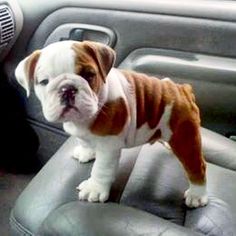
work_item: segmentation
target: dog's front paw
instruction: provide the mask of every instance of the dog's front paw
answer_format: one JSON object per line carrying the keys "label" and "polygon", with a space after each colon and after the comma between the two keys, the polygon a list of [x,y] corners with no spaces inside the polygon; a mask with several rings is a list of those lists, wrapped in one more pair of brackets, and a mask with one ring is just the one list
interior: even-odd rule
{"label": "dog's front paw", "polygon": [[185,203],[188,207],[193,208],[201,207],[207,205],[208,201],[208,198],[205,190],[205,186],[202,187],[198,186],[192,186],[187,190],[186,190],[184,194],[185,202]]}
{"label": "dog's front paw", "polygon": [[91,160],[95,159],[95,154],[94,150],[88,147],[85,147],[81,145],[78,146],[74,148],[73,157],[74,158],[78,160],[80,161],[78,162],[84,163],[89,162]]}
{"label": "dog's front paw", "polygon": [[90,202],[104,202],[108,199],[110,186],[106,186],[106,184],[100,184],[95,181],[91,178],[89,178],[89,179],[82,182],[77,188],[78,191],[79,189],[79,200],[87,200]]}

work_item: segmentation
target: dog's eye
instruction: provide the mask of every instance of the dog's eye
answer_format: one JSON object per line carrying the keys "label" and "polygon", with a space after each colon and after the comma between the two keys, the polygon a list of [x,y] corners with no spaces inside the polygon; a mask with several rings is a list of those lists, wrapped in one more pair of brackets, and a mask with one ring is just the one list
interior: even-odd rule
{"label": "dog's eye", "polygon": [[90,81],[94,78],[96,74],[94,70],[93,69],[89,69],[85,68],[81,70],[80,75],[82,77],[88,81]]}
{"label": "dog's eye", "polygon": [[49,80],[48,79],[44,79],[40,81],[39,84],[43,86],[46,86],[49,82]]}

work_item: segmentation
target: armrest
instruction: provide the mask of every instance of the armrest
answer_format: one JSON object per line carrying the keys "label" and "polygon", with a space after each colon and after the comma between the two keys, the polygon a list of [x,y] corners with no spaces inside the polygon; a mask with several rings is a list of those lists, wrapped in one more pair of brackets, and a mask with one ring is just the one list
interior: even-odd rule
{"label": "armrest", "polygon": [[236,169],[236,142],[233,141],[221,135],[206,129],[202,128],[201,130],[202,132],[202,136],[203,150],[206,160],[209,162],[235,171]]}

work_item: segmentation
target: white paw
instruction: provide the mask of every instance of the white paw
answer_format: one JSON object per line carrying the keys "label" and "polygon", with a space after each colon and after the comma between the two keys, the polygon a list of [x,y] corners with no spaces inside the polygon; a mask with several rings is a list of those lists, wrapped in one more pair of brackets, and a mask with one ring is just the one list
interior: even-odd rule
{"label": "white paw", "polygon": [[75,189],[79,190],[79,200],[86,200],[90,202],[104,202],[108,199],[110,186],[99,184],[92,179],[91,178],[89,179],[84,181]]}
{"label": "white paw", "polygon": [[205,190],[205,186],[203,186],[191,185],[189,189],[185,191],[184,195],[185,201],[185,203],[188,207],[193,208],[202,207],[208,204],[208,198]]}
{"label": "white paw", "polygon": [[85,147],[81,145],[74,147],[73,158],[74,158],[78,160],[80,161],[78,162],[84,163],[89,162],[91,160],[95,159],[95,154],[94,150],[88,147]]}

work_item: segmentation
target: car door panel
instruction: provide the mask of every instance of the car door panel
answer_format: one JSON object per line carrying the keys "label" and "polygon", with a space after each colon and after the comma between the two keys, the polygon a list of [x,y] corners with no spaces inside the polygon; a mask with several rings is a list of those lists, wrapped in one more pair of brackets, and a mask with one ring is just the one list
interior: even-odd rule
{"label": "car door panel", "polygon": [[[50,42],[57,41],[59,37],[51,36],[66,24],[73,24],[92,25],[96,27],[104,27],[114,33],[114,40],[112,45],[117,53],[116,67],[132,69],[158,76],[168,76],[179,82],[187,82],[192,84],[201,110],[203,126],[209,128],[225,135],[236,134],[235,120],[236,116],[236,102],[234,98],[236,90],[236,81],[234,68],[236,53],[235,41],[236,35],[236,3],[229,3],[221,0],[220,8],[216,1],[150,1],[91,1],[77,1],[73,0],[67,1],[50,1],[42,0],[36,4],[25,0],[19,0],[24,16],[24,23],[22,31],[3,68],[10,79],[14,82],[14,69],[19,61],[21,59],[36,49],[41,48]],[[23,90],[16,86],[21,93],[27,112],[29,120],[34,127],[40,127],[41,133],[46,129],[61,135],[61,126],[57,124],[48,124],[42,116],[41,107],[34,95],[28,100],[24,97]],[[64,35],[62,38],[66,38],[71,33],[67,30]],[[94,40],[100,41],[99,36],[94,35]]]}
{"label": "car door panel", "polygon": [[[28,52],[42,47],[51,33],[59,26],[66,23],[73,23],[73,22],[103,26],[113,29],[117,35],[117,42],[116,46],[117,56],[117,64],[119,64],[124,57],[128,53],[137,48],[144,47],[152,47],[174,49],[193,52],[203,53],[233,57],[236,56],[236,49],[233,47],[236,34],[236,24],[230,22],[216,21],[206,19],[190,18],[179,16],[171,16],[147,13],[127,12],[91,9],[87,8],[64,8],[57,10],[46,17],[37,28],[27,45]],[[92,15],[94,17],[88,17]]]}

